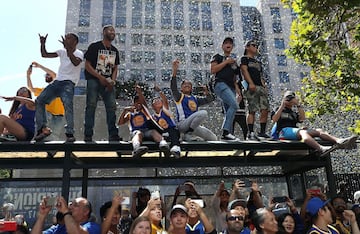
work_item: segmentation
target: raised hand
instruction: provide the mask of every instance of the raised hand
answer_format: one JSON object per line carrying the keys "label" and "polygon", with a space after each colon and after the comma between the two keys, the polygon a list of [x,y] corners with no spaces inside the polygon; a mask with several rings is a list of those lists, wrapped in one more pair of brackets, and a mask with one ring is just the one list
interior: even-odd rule
{"label": "raised hand", "polygon": [[41,44],[45,44],[46,42],[46,41],[48,34],[44,35],[46,36],[42,36],[39,34],[38,33],[40,41]]}

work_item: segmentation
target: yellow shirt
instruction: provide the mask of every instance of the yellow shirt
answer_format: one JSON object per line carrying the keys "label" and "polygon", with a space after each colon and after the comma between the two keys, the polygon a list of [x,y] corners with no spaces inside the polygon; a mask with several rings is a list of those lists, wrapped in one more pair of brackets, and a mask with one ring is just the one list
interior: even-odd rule
{"label": "yellow shirt", "polygon": [[[64,107],[62,102],[60,98],[61,97],[58,97],[51,102],[51,103],[46,105],[46,111],[47,111],[54,115],[64,115]],[[34,88],[34,92],[35,96],[39,96],[43,89],[44,88]]]}

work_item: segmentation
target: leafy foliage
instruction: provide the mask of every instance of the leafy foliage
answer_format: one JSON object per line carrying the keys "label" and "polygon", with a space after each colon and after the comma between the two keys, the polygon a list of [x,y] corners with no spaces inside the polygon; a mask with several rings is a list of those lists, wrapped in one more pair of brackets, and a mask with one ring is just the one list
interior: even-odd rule
{"label": "leafy foliage", "polygon": [[[346,113],[357,113],[360,117],[360,105],[359,101],[360,89],[359,83],[360,79],[360,20],[359,16],[360,12],[359,0],[281,0],[287,7],[291,7],[298,17],[293,21],[292,26],[288,52],[298,62],[303,63],[310,67],[311,71],[308,77],[303,80],[304,85],[302,89],[304,96],[304,100],[307,105],[312,107],[310,118],[319,116],[328,113],[333,113],[339,110],[346,115]],[[350,130],[360,134],[360,120],[357,120],[356,126]]]}
{"label": "leafy foliage", "polygon": [[11,170],[5,169],[0,169],[0,179],[9,178],[10,178]]}

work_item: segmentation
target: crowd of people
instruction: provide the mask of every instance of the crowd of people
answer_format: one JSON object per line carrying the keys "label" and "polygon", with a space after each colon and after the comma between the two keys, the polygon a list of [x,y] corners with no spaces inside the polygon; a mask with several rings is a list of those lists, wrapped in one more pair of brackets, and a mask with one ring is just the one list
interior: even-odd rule
{"label": "crowd of people", "polygon": [[[65,142],[75,142],[74,109],[73,103],[74,88],[80,78],[81,66],[83,60],[85,65],[86,91],[86,101],[83,138],[85,142],[93,141],[96,108],[98,100],[103,100],[105,107],[108,141],[121,141],[117,125],[128,124],[133,144],[133,157],[140,157],[148,151],[147,147],[142,145],[143,140],[157,141],[160,150],[167,156],[181,157],[180,140],[191,141],[197,140],[208,141],[224,140],[229,141],[239,141],[240,137],[234,136],[234,127],[237,122],[242,130],[244,140],[271,139],[267,132],[268,116],[270,112],[268,93],[261,63],[257,58],[259,45],[253,40],[246,42],[243,56],[238,60],[233,52],[234,39],[228,36],[222,41],[222,54],[215,54],[211,60],[210,69],[213,79],[210,85],[204,85],[202,95],[193,95],[193,83],[187,79],[179,82],[178,73],[180,61],[176,59],[172,64],[172,71],[170,86],[177,116],[172,113],[169,101],[159,87],[155,86],[150,109],[141,90],[136,84],[136,95],[131,106],[124,108],[117,122],[116,112],[117,108],[115,90],[119,61],[119,51],[112,43],[115,38],[115,28],[107,24],[103,29],[103,39],[90,44],[84,55],[77,47],[79,39],[75,33],[69,33],[61,38],[62,48],[54,52],[48,52],[46,48],[47,35],[39,35],[41,55],[46,58],[60,58],[60,65],[57,73],[36,62],[32,62],[27,71],[27,87],[22,87],[14,97],[1,97],[8,101],[14,100],[14,104],[8,116],[1,113],[0,120],[0,140],[5,141],[28,140],[42,141],[51,135],[53,140],[61,140],[62,125],[65,127]],[[303,107],[294,92],[287,90],[279,108],[272,112],[272,119],[275,127],[273,139],[301,140],[323,155],[337,148],[353,149],[358,136],[338,138],[320,130],[314,130],[296,127],[296,123],[304,121],[305,116]],[[210,114],[199,107],[214,101],[216,97],[221,101],[225,118],[221,127],[222,134],[219,138],[211,130],[204,126]],[[45,73],[45,81],[49,84],[44,88],[36,88],[32,86],[31,76],[33,68],[41,68]],[[334,146],[322,146],[313,138],[316,137],[331,142]],[[255,133],[255,122],[256,112],[259,112],[259,131]],[[37,98],[33,102],[32,91]],[[52,157],[54,153],[48,151],[48,156]]]}
{"label": "crowd of people", "polygon": [[[15,233],[34,234],[40,233],[49,234],[81,233],[96,234],[189,234],[251,234],[269,233],[278,234],[300,234],[304,233],[319,234],[331,233],[338,234],[359,234],[360,210],[360,191],[355,192],[352,202],[338,195],[328,199],[321,189],[308,189],[302,204],[295,205],[295,201],[286,196],[264,198],[256,181],[250,181],[250,187],[246,187],[246,181],[237,180],[233,182],[231,189],[227,190],[223,181],[219,185],[209,203],[196,190],[196,185],[191,181],[186,181],[177,187],[172,202],[166,199],[167,205],[159,191],[151,191],[144,187],[140,187],[137,192],[133,192],[131,199],[126,202],[127,197],[123,197],[121,193],[115,191],[111,200],[104,202],[98,211],[94,210],[89,200],[83,197],[78,197],[68,202],[61,196],[52,201],[50,197],[45,197],[41,200],[36,221],[30,228],[22,216],[18,224],[18,229],[28,231]],[[44,224],[52,208],[57,210],[56,216],[52,226],[47,228]],[[99,212],[100,219],[95,218]]]}

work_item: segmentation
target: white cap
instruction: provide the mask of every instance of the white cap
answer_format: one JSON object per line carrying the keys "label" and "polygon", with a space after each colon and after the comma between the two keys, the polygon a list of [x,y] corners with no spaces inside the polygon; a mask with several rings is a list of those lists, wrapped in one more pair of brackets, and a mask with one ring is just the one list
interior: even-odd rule
{"label": "white cap", "polygon": [[359,201],[360,197],[360,189],[358,192],[357,190],[354,194],[354,203],[360,203],[360,199]]}

